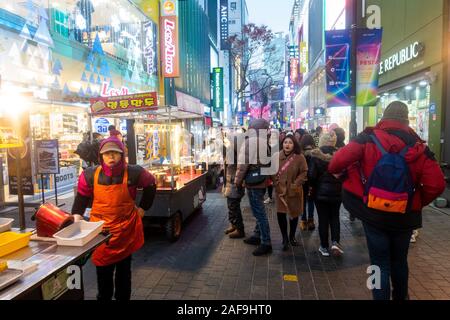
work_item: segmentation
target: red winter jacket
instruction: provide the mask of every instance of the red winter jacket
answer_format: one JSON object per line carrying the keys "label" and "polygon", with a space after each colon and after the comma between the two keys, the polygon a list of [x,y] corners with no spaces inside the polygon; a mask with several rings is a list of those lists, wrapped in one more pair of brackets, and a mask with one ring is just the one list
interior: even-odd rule
{"label": "red winter jacket", "polygon": [[[389,120],[383,120],[374,128],[368,128],[348,145],[337,152],[329,166],[329,172],[333,174],[340,174],[346,171],[346,178],[343,185],[344,193],[344,206],[352,213],[362,220],[371,223],[390,229],[411,229],[421,227],[421,209],[430,203],[444,191],[445,187],[444,175],[432,152],[413,130],[397,121]],[[387,152],[399,153],[407,145],[412,146],[406,155],[412,177],[416,190],[413,199],[411,212],[404,215],[387,214],[373,211],[362,205],[364,191],[360,169],[368,179],[382,155],[369,136],[373,134],[376,136]]]}

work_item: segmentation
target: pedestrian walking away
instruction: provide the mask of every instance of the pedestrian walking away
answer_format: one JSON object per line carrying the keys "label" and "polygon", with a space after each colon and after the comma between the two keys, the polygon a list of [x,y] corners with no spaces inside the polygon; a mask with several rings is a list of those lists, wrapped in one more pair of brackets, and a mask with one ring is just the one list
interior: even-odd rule
{"label": "pedestrian walking away", "polygon": [[335,256],[341,256],[344,252],[340,243],[340,215],[342,184],[340,180],[328,172],[328,166],[330,162],[337,150],[335,147],[336,143],[336,135],[332,132],[326,133],[321,136],[319,144],[320,148],[312,151],[310,165],[308,175],[312,188],[312,192],[319,219],[319,227],[320,245],[319,252],[324,256],[330,256],[329,230],[331,230],[331,253]]}
{"label": "pedestrian walking away", "polygon": [[[277,214],[278,222],[283,239],[282,248],[283,251],[288,250],[289,246],[298,246],[295,235],[298,224],[299,217],[303,210],[303,203],[304,199],[303,190],[303,184],[306,182],[308,169],[305,157],[301,153],[300,146],[293,135],[287,135],[283,141],[283,147],[279,154],[279,170],[277,174],[272,177],[276,191],[277,209]],[[287,216],[289,219],[289,233],[288,235]]]}
{"label": "pedestrian walking away", "polygon": [[382,120],[374,127],[365,129],[358,137],[337,153],[330,164],[329,171],[334,174],[344,174],[345,179],[343,187],[343,202],[346,209],[362,221],[365,231],[371,264],[379,267],[381,271],[381,287],[372,290],[373,298],[377,300],[391,300],[391,282],[392,284],[392,297],[395,301],[408,299],[408,251],[413,231],[422,227],[422,209],[440,195],[445,190],[445,179],[440,167],[433,154],[422,139],[409,126],[408,106],[396,100],[386,108]]}
{"label": "pedestrian walking away", "polygon": [[[314,200],[312,196],[312,187],[310,181],[306,181],[303,186],[304,201],[303,202],[303,212],[300,223],[300,229],[303,231],[314,231],[316,226],[315,227],[314,215],[315,207]],[[309,134],[305,134],[302,139],[300,145],[302,152],[307,162],[308,168],[311,166],[312,151],[316,149],[315,144],[314,138]]]}
{"label": "pedestrian walking away", "polygon": [[[131,293],[131,268],[132,254],[140,249],[144,243],[144,233],[142,219],[146,210],[150,209],[156,192],[155,179],[148,171],[139,166],[127,165],[124,158],[124,145],[115,137],[110,137],[102,142],[100,146],[100,165],[86,169],[79,178],[77,194],[72,209],[76,221],[83,219],[83,215],[91,198],[93,203],[90,215],[90,222],[105,221],[104,228],[109,230],[112,236],[108,243],[102,245],[95,250],[92,256],[92,260],[97,269],[98,300],[111,300],[114,294],[115,300],[129,300]],[[135,204],[137,188],[143,188],[143,196],[138,208]]]}

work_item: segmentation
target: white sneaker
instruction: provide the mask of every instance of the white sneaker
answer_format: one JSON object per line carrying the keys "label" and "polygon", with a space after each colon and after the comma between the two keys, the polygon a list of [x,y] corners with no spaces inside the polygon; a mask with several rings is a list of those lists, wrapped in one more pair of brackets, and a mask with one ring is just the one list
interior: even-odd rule
{"label": "white sneaker", "polygon": [[333,244],[331,248],[331,249],[333,256],[339,256],[343,254],[344,254],[344,252],[340,244],[336,242],[333,242]]}
{"label": "white sneaker", "polygon": [[414,230],[412,234],[410,242],[412,243],[416,243],[417,239],[418,235],[419,237],[419,232],[418,230]]}
{"label": "white sneaker", "polygon": [[319,250],[319,252],[323,255],[321,256],[328,257],[330,256],[330,254],[327,248],[320,247]]}

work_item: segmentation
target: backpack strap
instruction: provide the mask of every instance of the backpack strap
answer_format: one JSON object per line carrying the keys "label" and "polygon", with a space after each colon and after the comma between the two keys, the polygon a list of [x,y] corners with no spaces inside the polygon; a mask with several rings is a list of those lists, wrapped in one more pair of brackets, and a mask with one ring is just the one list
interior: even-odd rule
{"label": "backpack strap", "polygon": [[[377,148],[381,151],[383,155],[386,155],[388,153],[383,147],[381,144],[381,143],[375,135],[370,135],[370,137],[375,144],[376,144]],[[402,151],[398,154],[404,158],[411,147],[412,146],[407,145],[401,150]]]}
{"label": "backpack strap", "polygon": [[403,150],[402,148],[402,150],[399,154],[401,155],[399,156],[405,157],[407,153],[411,147],[408,145],[406,147],[405,146]]}
{"label": "backpack strap", "polygon": [[378,139],[373,133],[371,136],[370,134],[370,137],[377,147],[381,152],[384,155],[388,154],[388,153],[384,148]]}

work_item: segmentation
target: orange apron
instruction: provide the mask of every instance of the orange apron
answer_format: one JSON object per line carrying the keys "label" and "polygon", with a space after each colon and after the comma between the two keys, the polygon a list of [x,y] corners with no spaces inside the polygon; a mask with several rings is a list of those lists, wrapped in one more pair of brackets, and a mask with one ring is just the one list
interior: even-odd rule
{"label": "orange apron", "polygon": [[105,221],[103,228],[108,230],[112,236],[108,243],[104,243],[95,250],[92,256],[93,263],[97,266],[107,266],[118,262],[126,258],[141,248],[144,243],[144,234],[142,220],[138,213],[135,203],[129,193],[127,181],[128,181],[128,169],[125,167],[124,175],[122,184],[114,185],[100,185],[98,182],[101,166],[99,166],[96,171],[94,177],[94,198],[92,208],[90,215],[90,221],[94,222],[99,221]]}

